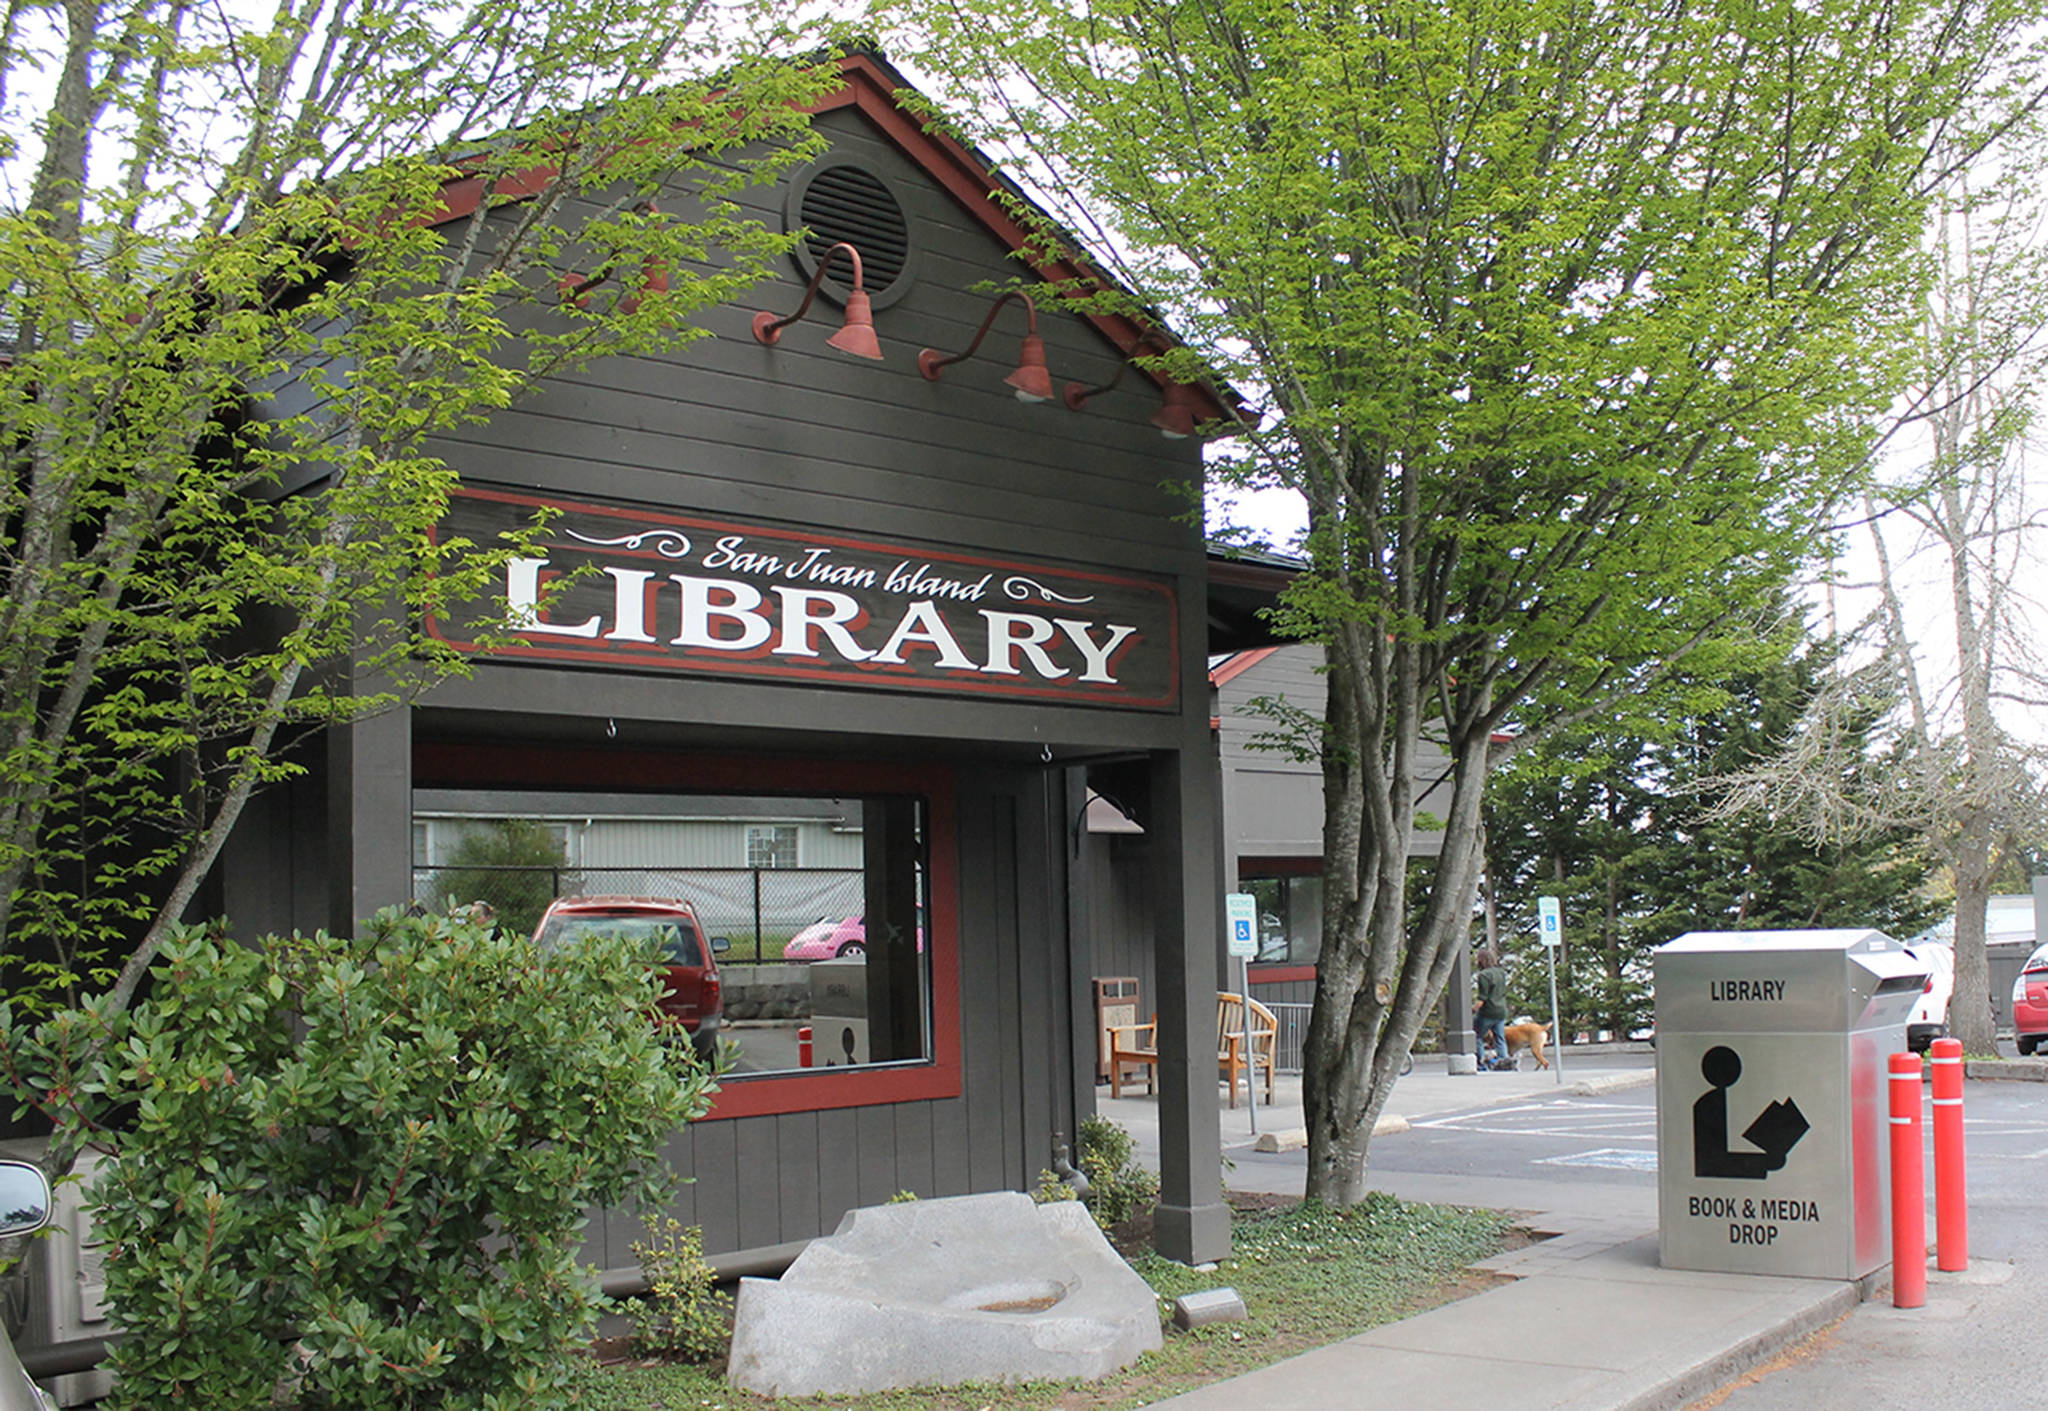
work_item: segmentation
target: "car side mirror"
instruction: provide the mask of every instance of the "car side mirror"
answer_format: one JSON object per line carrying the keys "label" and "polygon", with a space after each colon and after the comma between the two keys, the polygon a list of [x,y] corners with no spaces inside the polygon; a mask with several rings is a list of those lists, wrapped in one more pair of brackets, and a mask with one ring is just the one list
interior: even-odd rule
{"label": "car side mirror", "polygon": [[43,1172],[34,1165],[13,1161],[0,1162],[0,1238],[34,1233],[48,1223],[52,1211],[51,1191]]}
{"label": "car side mirror", "polygon": [[717,954],[722,954],[731,950],[731,943],[729,939],[721,936],[712,938],[710,942],[711,950]]}

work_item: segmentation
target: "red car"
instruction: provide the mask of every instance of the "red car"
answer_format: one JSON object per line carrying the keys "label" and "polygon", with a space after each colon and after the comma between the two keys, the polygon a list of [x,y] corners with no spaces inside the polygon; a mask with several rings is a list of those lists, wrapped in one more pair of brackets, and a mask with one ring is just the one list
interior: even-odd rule
{"label": "red car", "polygon": [[2015,1036],[2018,1053],[2023,1056],[2033,1055],[2036,1049],[2048,1044],[2048,945],[2042,945],[2029,956],[2013,985],[2012,994]]}
{"label": "red car", "polygon": [[730,948],[726,938],[707,939],[691,904],[681,900],[620,896],[560,897],[549,905],[535,933],[536,944],[552,949],[589,937],[611,935],[660,944],[665,988],[657,1003],[666,1019],[684,1027],[699,1055],[708,1060],[716,1046],[722,1015],[722,984],[714,956]]}

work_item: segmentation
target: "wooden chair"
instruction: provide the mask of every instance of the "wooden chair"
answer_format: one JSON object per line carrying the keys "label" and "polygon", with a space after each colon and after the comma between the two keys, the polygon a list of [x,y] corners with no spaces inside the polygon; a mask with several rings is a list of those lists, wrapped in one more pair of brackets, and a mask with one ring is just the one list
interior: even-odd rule
{"label": "wooden chair", "polygon": [[[1216,1048],[1219,1075],[1229,1081],[1229,1107],[1236,1107],[1237,1080],[1253,1057],[1263,1069],[1268,1103],[1274,1101],[1277,1052],[1277,1020],[1272,1011],[1256,1000],[1232,993],[1217,995]],[[1109,1037],[1108,1067],[1112,1098],[1120,1098],[1127,1066],[1142,1067],[1148,1095],[1156,1091],[1155,1076],[1159,1060],[1156,1016],[1147,1024],[1105,1026]],[[1249,1033],[1246,1026],[1247,1010],[1250,1021]]]}
{"label": "wooden chair", "polygon": [[1219,1068],[1228,1082],[1229,1106],[1235,1108],[1238,1076],[1253,1057],[1264,1072],[1267,1101],[1272,1104],[1275,1094],[1275,1067],[1277,1059],[1277,1019],[1273,1012],[1257,1000],[1230,993],[1218,994],[1217,1020]]}
{"label": "wooden chair", "polygon": [[1157,1049],[1157,1014],[1150,1023],[1104,1026],[1109,1036],[1108,1067],[1112,1098],[1120,1098],[1127,1065],[1142,1067],[1147,1095],[1155,1093],[1155,1071],[1160,1058]]}

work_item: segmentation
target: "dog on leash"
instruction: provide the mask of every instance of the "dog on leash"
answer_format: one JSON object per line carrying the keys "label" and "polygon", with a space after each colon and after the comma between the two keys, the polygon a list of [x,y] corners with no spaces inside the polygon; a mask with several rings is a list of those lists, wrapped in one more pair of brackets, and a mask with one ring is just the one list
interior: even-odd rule
{"label": "dog on leash", "polygon": [[1546,1045],[1548,1038],[1548,1025],[1525,1019],[1505,1027],[1508,1055],[1511,1062],[1523,1048],[1532,1053],[1540,1070],[1550,1068],[1546,1055]]}

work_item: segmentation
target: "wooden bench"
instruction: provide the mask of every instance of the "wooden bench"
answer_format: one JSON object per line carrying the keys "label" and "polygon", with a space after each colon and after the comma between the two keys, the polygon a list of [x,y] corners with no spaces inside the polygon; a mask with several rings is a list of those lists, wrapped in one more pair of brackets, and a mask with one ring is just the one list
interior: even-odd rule
{"label": "wooden bench", "polygon": [[[1274,1100],[1277,1053],[1277,1020],[1272,1011],[1258,1001],[1232,993],[1218,993],[1216,1016],[1216,1053],[1220,1076],[1229,1082],[1229,1107],[1236,1106],[1237,1081],[1253,1058],[1264,1072],[1268,1104]],[[1156,1016],[1147,1024],[1105,1026],[1109,1037],[1108,1071],[1113,1098],[1120,1098],[1127,1065],[1142,1068],[1148,1095],[1155,1092],[1155,1073],[1159,1060]],[[1250,1013],[1249,1045],[1247,1045],[1246,1010]]]}

